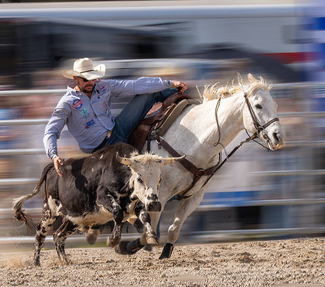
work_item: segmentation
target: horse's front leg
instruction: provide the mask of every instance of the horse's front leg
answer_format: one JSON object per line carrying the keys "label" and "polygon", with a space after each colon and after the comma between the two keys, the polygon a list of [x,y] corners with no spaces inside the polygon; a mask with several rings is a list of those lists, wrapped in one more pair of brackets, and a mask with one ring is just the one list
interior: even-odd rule
{"label": "horse's front leg", "polygon": [[110,193],[110,192],[107,187],[103,186],[99,186],[97,190],[97,199],[96,201],[97,205],[101,205],[110,212],[112,213],[114,222],[114,227],[112,233],[108,239],[107,238],[107,243],[110,247],[114,247],[119,244],[119,243],[121,239],[121,232],[123,217],[123,210]]}
{"label": "horse's front leg", "polygon": [[[158,258],[161,259],[170,258],[174,247],[174,244],[177,240],[179,236],[180,231],[183,224],[189,215],[198,207],[202,200],[205,192],[204,190],[199,190],[190,197],[185,199],[181,199],[177,208],[174,219],[173,224],[169,227],[168,232],[168,236],[166,245],[164,247],[160,257]],[[188,192],[191,194],[191,191]]]}

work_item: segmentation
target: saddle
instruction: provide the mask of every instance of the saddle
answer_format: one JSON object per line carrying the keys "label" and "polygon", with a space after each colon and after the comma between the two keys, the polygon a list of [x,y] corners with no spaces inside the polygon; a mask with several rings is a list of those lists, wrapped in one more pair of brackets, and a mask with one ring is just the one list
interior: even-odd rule
{"label": "saddle", "polygon": [[190,98],[189,96],[178,93],[174,93],[176,94],[170,96],[163,102],[156,102],[136,128],[131,134],[127,142],[136,148],[141,151],[146,141],[147,141],[147,150],[150,151],[150,135],[153,130],[160,136],[162,136],[184,109],[187,106],[191,104],[199,104],[199,102],[195,100]]}

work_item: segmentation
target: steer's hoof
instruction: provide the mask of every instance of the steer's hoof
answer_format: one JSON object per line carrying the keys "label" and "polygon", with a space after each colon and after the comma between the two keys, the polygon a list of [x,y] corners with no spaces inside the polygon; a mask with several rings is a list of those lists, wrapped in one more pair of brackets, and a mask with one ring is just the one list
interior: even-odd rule
{"label": "steer's hoof", "polygon": [[113,248],[119,244],[120,242],[121,237],[113,238],[109,237],[107,240],[107,245]]}
{"label": "steer's hoof", "polygon": [[89,245],[94,245],[96,243],[97,237],[97,236],[93,234],[89,234],[89,232],[86,236],[86,240]]}
{"label": "steer's hoof", "polygon": [[98,228],[89,228],[87,233],[86,236],[86,240],[89,245],[93,245],[95,244],[99,234],[100,234],[100,229]]}
{"label": "steer's hoof", "polygon": [[159,243],[157,237],[147,237],[147,243],[151,245],[159,245]]}

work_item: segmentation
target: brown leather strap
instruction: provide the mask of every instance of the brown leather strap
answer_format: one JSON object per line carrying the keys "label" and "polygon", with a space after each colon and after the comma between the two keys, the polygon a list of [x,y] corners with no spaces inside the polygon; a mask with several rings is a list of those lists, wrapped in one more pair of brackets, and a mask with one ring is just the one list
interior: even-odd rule
{"label": "brown leather strap", "polygon": [[[185,168],[196,176],[200,176],[199,177],[203,175],[205,171],[203,169],[199,169],[193,164],[185,158],[179,162],[185,167]],[[170,154],[174,157],[181,157],[181,155],[172,148],[166,141],[162,140],[161,139],[160,144],[169,154]]]}
{"label": "brown leather strap", "polygon": [[[193,181],[192,182],[190,186],[179,195],[179,199],[186,198],[188,197],[186,196],[185,196],[188,191],[192,189],[199,179],[203,176],[208,176],[214,174],[216,170],[220,163],[220,157],[218,164],[210,168],[206,169],[202,169],[198,168],[193,164],[185,158],[183,158],[180,162],[184,167],[185,168],[194,175]],[[162,146],[166,151],[174,157],[179,157],[183,156],[181,155],[176,151],[164,140],[156,133],[152,133],[151,135],[151,139],[157,141],[158,145]]]}
{"label": "brown leather strap", "polygon": [[264,125],[262,126],[263,128],[264,129],[268,127],[268,126],[277,121],[279,121],[279,118],[275,117],[277,118],[274,118],[268,122]]}

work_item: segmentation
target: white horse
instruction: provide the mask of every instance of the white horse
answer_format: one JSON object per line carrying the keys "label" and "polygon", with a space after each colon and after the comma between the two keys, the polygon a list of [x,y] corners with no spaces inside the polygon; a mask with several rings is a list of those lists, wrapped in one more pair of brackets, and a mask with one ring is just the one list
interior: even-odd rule
{"label": "white horse", "polygon": [[[159,193],[159,199],[163,209],[168,200],[178,195],[180,199],[173,223],[169,226],[167,242],[159,259],[170,258],[174,244],[177,240],[182,226],[187,217],[198,207],[202,200],[207,186],[219,161],[219,154],[238,134],[241,130],[245,129],[266,142],[272,151],[284,147],[285,133],[277,117],[277,105],[269,94],[271,87],[261,76],[259,80],[248,74],[249,84],[244,86],[242,78],[238,76],[238,85],[234,85],[230,88],[226,87],[217,89],[215,85],[205,89],[202,103],[198,105],[191,105],[187,107],[170,127],[162,138],[158,138],[158,142],[168,143],[179,155],[186,155],[186,160],[190,162],[190,168],[185,168],[180,162],[167,166],[162,172],[162,178]],[[133,254],[143,246],[141,245],[136,246],[134,241],[118,247],[116,252],[127,254]],[[166,149],[160,147],[152,142],[151,151],[164,157],[170,156]],[[150,213],[152,227],[157,228],[161,212]],[[147,149],[145,145],[143,152]]]}

